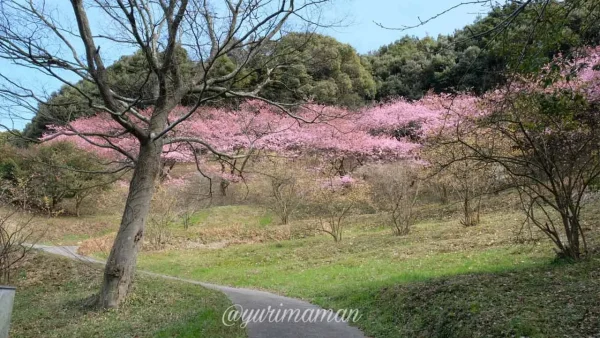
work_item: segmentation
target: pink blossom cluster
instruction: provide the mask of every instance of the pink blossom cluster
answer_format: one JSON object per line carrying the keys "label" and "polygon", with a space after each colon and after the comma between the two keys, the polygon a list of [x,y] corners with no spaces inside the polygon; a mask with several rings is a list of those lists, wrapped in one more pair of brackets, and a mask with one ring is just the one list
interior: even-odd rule
{"label": "pink blossom cluster", "polygon": [[578,73],[576,77],[569,77],[569,81],[562,81],[558,84],[564,87],[577,88],[583,91],[589,100],[597,102],[600,100],[600,46],[586,49],[584,55],[569,63],[569,67],[563,67],[563,76],[568,71],[574,70]]}
{"label": "pink blossom cluster", "polygon": [[[418,158],[419,140],[441,130],[454,127],[462,121],[476,118],[486,114],[491,105],[482,103],[481,98],[467,95],[430,94],[413,103],[402,99],[357,111],[352,111],[338,107],[309,104],[287,113],[273,106],[258,100],[247,101],[236,109],[227,108],[201,107],[165,135],[165,139],[180,138],[197,139],[209,145],[218,152],[233,155],[254,150],[272,152],[288,156],[315,154],[333,159],[351,157],[367,161],[388,161]],[[125,152],[135,158],[139,147],[138,141],[128,133],[106,113],[99,113],[94,116],[78,119],[67,126],[53,127],[46,138],[71,140],[83,148],[92,150],[105,157],[122,158]],[[559,81],[552,87],[575,86],[583,89],[590,98],[600,98],[600,72],[597,67],[600,63],[600,47],[588,50],[587,55],[573,62],[571,66],[578,66],[578,77],[569,81]],[[201,143],[194,143],[195,150],[186,142],[166,144],[163,150],[165,158],[181,162],[191,162],[196,158],[194,154],[210,153]],[[178,106],[170,112],[169,121],[174,121],[190,112],[190,107]],[[539,90],[539,83],[531,81],[521,81],[516,90]],[[408,126],[416,127],[416,138],[405,137],[394,132]],[[507,94],[499,90],[486,96],[485,101]],[[149,108],[140,113],[149,117],[153,111]],[[200,156],[205,162],[207,156]],[[136,121],[142,127],[142,121]]]}
{"label": "pink blossom cluster", "polygon": [[[408,139],[398,139],[388,133],[371,133],[375,129],[390,130],[404,126],[413,121],[418,122],[424,133],[440,124],[440,118],[443,114],[443,110],[416,103],[401,101],[355,112],[337,107],[310,105],[301,108],[292,113],[298,116],[291,116],[260,101],[248,101],[238,109],[212,108],[201,108],[167,134],[166,138],[193,138],[201,140],[220,152],[230,154],[249,149],[259,149],[290,155],[305,153],[315,153],[331,157],[353,156],[368,159],[393,159],[410,157],[420,145]],[[100,113],[95,116],[79,119],[63,127],[53,127],[52,132],[45,137],[57,139],[68,138],[84,148],[92,150],[104,156],[120,156],[113,145],[135,156],[139,145],[135,138],[125,133],[121,126],[110,118],[107,113]],[[190,144],[181,142],[164,145],[164,157],[182,162],[192,161],[194,158]],[[189,111],[188,107],[178,106],[170,113],[170,120],[175,120]]]}
{"label": "pink blossom cluster", "polygon": [[349,175],[345,175],[343,176],[334,176],[321,180],[321,188],[326,189],[333,191],[339,191],[347,188],[351,188],[354,184],[359,184],[359,182]]}

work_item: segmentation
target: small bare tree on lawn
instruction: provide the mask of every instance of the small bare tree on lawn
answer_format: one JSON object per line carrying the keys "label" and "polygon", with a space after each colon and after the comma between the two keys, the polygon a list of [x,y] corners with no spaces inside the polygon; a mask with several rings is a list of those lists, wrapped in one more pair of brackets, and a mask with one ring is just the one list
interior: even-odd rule
{"label": "small bare tree on lawn", "polygon": [[431,166],[432,178],[445,183],[459,199],[462,205],[463,218],[459,222],[466,227],[477,226],[480,222],[480,209],[482,196],[491,191],[494,183],[494,166],[490,164],[479,161],[465,159],[468,149],[458,144],[441,142],[437,143],[435,137],[427,146],[423,153]]}
{"label": "small bare tree on lawn", "polygon": [[290,216],[294,210],[299,200],[296,197],[297,180],[293,177],[271,177],[270,179],[271,191],[273,199],[275,203],[271,205],[270,209],[274,211],[280,218],[282,224],[287,224]]}
{"label": "small bare tree on lawn", "polygon": [[413,210],[419,194],[420,179],[419,179],[416,165],[412,165],[407,163],[395,163],[384,165],[376,165],[365,167],[362,171],[364,172],[371,189],[370,189],[372,201],[376,209],[388,213],[388,223],[395,235],[400,236],[408,234],[413,223],[415,216]]}
{"label": "small bare tree on lawn", "polygon": [[291,159],[276,157],[267,157],[255,164],[254,171],[264,178],[263,186],[258,188],[262,193],[261,200],[269,210],[273,211],[280,219],[282,224],[288,224],[291,216],[296,210],[307,194],[307,187],[309,180],[305,167],[300,159]]}
{"label": "small bare tree on lawn", "polygon": [[362,203],[366,203],[368,199],[368,189],[364,183],[356,183],[353,179],[348,176],[341,177],[337,176],[325,179],[317,180],[313,183],[313,190],[310,197],[312,207],[311,208],[318,221],[316,230],[322,232],[329,234],[337,242],[342,241],[344,229],[346,225],[348,216],[352,214],[353,209]]}
{"label": "small bare tree on lawn", "polygon": [[152,208],[150,213],[146,232],[146,236],[151,249],[163,249],[170,239],[171,237],[171,229],[177,220],[176,210],[177,206],[177,200],[176,196],[178,192],[176,189],[170,189],[164,183],[158,187],[152,201]]}

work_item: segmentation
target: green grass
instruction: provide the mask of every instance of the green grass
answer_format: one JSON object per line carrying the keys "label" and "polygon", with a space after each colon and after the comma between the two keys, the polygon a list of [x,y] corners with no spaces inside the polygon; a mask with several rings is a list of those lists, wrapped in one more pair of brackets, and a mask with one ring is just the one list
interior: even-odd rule
{"label": "green grass", "polygon": [[[305,221],[297,221],[287,226],[276,225],[271,214],[260,208],[236,205],[215,207],[194,213],[189,230],[176,228],[175,235],[193,241],[200,239],[206,243],[231,240],[231,246],[215,249],[176,249],[172,247],[165,251],[142,252],[137,266],[142,269],[182,277],[234,286],[261,289],[308,300],[327,308],[352,308],[360,310],[363,317],[357,324],[369,337],[482,337],[486,336],[535,337],[593,336],[599,331],[600,295],[598,286],[600,262],[593,260],[573,265],[556,265],[551,243],[537,232],[517,234],[522,218],[521,214],[504,206],[489,209],[478,226],[469,228],[461,227],[454,212],[432,210],[421,212],[421,221],[404,237],[391,236],[389,229],[383,226],[379,215],[363,215],[351,217],[342,243],[335,243],[326,234],[288,240],[290,230],[303,226]],[[599,236],[589,232],[588,241],[598,243]],[[182,327],[191,327],[190,322],[180,321]]]}
{"label": "green grass", "polygon": [[359,294],[343,294],[331,302],[340,307],[359,305],[367,310],[360,324],[365,331],[375,337],[565,337],[596,337],[600,329],[600,261],[596,259],[574,264],[554,264],[523,270],[496,273],[472,274],[439,278],[422,282],[390,285],[382,288],[374,288]]}
{"label": "green grass", "polygon": [[178,222],[173,222],[169,229],[172,241],[177,243],[186,242],[206,243],[226,241],[227,242],[250,242],[271,240],[274,237],[278,239],[286,236],[287,232],[282,230],[276,225],[273,214],[263,208],[245,205],[227,205],[225,206],[217,206],[197,211],[190,216],[188,229],[184,227],[183,219]]}
{"label": "green grass", "polygon": [[270,225],[273,221],[273,215],[269,212],[255,207],[240,205],[229,205],[227,206],[218,206],[200,210],[192,214],[189,220],[190,225],[193,227],[221,227],[231,225],[250,226],[265,226]]}
{"label": "green grass", "polygon": [[205,209],[194,213],[190,218],[188,223],[192,226],[196,226],[201,224],[207,220],[210,215],[210,211],[209,209]]}
{"label": "green grass", "polygon": [[503,213],[489,217],[479,228],[462,228],[454,221],[433,221],[417,225],[408,237],[396,237],[391,235],[389,229],[378,227],[366,229],[354,228],[347,230],[344,241],[336,244],[328,236],[316,236],[303,239],[230,246],[222,249],[176,250],[142,253],[138,264],[140,268],[163,273],[236,286],[253,287],[271,290],[282,294],[314,300],[324,299],[348,289],[359,289],[372,286],[423,280],[442,276],[478,272],[487,272],[549,264],[553,257],[551,249],[546,244],[518,245],[513,243],[510,232],[505,229],[494,229],[493,224],[500,218],[507,219]]}
{"label": "green grass", "polygon": [[118,310],[104,311],[93,309],[86,305],[86,301],[98,288],[101,274],[101,270],[96,267],[58,257],[41,254],[35,254],[23,263],[16,273],[15,281],[17,288],[12,319],[11,336],[18,337],[176,337],[246,337],[245,332],[237,326],[226,327],[221,322],[222,313],[230,304],[223,294],[194,285],[185,283],[152,278],[141,275],[137,275],[132,294]]}
{"label": "green grass", "polygon": [[[214,250],[177,250],[142,253],[139,263],[140,268],[172,275],[235,286],[269,290],[277,293],[308,300],[327,308],[352,308],[361,310],[363,317],[357,324],[369,337],[431,337],[500,336],[532,337],[563,336],[593,332],[598,326],[597,316],[600,309],[598,281],[600,262],[594,261],[573,265],[555,265],[552,247],[537,233],[524,244],[516,244],[514,229],[521,222],[518,213],[501,212],[487,215],[480,226],[464,229],[455,219],[423,222],[414,227],[407,237],[393,237],[386,228],[378,226],[363,227],[355,226],[347,230],[344,241],[336,244],[328,236],[318,236],[302,239],[232,246]],[[552,331],[552,322],[560,323],[563,329]],[[586,308],[591,318],[585,318]]]}
{"label": "green grass", "polygon": [[263,209],[255,207],[243,205],[227,205],[225,206],[218,206],[207,209],[203,209],[194,213],[190,221],[193,227],[219,227],[235,225],[242,226],[262,226],[270,224],[272,220],[272,216]]}
{"label": "green grass", "polygon": [[271,225],[273,221],[273,216],[272,214],[267,212],[262,216],[259,219],[259,225],[264,227],[265,226]]}
{"label": "green grass", "polygon": [[471,252],[461,252],[443,253],[405,258],[393,253],[376,253],[377,248],[364,250],[360,248],[360,242],[353,245],[333,245],[328,239],[314,239],[264,244],[238,246],[223,250],[183,251],[172,251],[142,254],[139,264],[140,268],[168,274],[238,286],[264,288],[287,295],[315,300],[326,298],[349,289],[361,289],[375,284],[400,283],[423,280],[441,276],[475,272],[501,271],[506,269],[531,266],[548,263],[551,259],[547,252],[525,247],[505,247],[489,249],[475,253]]}

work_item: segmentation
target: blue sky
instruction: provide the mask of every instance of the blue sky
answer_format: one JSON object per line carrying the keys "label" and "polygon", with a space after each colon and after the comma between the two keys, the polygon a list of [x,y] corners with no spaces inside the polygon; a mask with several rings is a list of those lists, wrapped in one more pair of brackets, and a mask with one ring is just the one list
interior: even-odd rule
{"label": "blue sky", "polygon": [[[319,32],[333,36],[340,41],[352,45],[360,54],[375,50],[381,46],[395,41],[405,35],[414,35],[420,37],[428,35],[433,36],[450,33],[474,21],[478,15],[484,14],[488,10],[478,5],[462,6],[420,27],[403,32],[383,29],[374,23],[378,22],[389,27],[397,27],[417,24],[419,19],[424,20],[437,14],[463,1],[459,0],[338,0],[335,8],[331,8],[324,16],[330,18],[343,19],[344,24],[340,27],[324,29]],[[12,65],[4,60],[0,60],[0,67],[3,74],[8,74],[36,92],[48,93],[59,89],[61,84],[55,80],[30,69],[26,69]],[[16,129],[22,129],[28,121],[31,116],[12,109],[13,117],[9,117],[10,109],[0,108],[0,123]],[[113,61],[123,54],[132,51],[113,48],[109,45],[103,45],[102,51],[104,59]],[[54,3],[62,13],[68,13],[72,10],[66,1],[59,3]],[[101,18],[97,17],[90,13],[91,24],[96,28],[102,25]],[[69,17],[65,15],[65,20],[73,19]]]}
{"label": "blue sky", "polygon": [[378,22],[387,27],[411,26],[419,23],[419,19],[425,20],[443,11],[463,2],[465,0],[350,0],[345,3],[345,8],[339,10],[341,15],[348,15],[347,21],[351,24],[346,27],[331,29],[324,32],[343,42],[351,44],[360,54],[375,50],[381,46],[395,41],[405,35],[413,35],[421,37],[428,35],[433,36],[450,33],[474,21],[478,16],[486,13],[488,8],[477,5],[467,5],[457,8],[446,14],[441,16],[421,27],[402,32],[384,29],[378,26],[373,22]]}

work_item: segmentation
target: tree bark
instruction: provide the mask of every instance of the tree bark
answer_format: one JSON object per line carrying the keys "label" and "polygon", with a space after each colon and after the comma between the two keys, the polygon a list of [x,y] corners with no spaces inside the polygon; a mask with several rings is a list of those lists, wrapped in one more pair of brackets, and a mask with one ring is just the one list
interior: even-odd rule
{"label": "tree bark", "polygon": [[76,217],[80,217],[80,214],[81,206],[85,198],[87,197],[88,193],[89,192],[83,191],[82,191],[75,194],[75,200],[76,204],[75,205]]}
{"label": "tree bark", "polygon": [[575,217],[566,216],[566,220],[568,223],[568,234],[567,234],[569,241],[569,252],[567,253],[570,258],[577,260],[581,258],[580,241],[579,242],[580,232],[579,220]]}
{"label": "tree bark", "polygon": [[126,297],[133,281],[137,259],[137,255],[141,245],[146,222],[150,210],[150,206],[155,187],[155,183],[160,171],[160,158],[162,147],[162,141],[149,141],[140,146],[140,152],[130,185],[129,191],[119,230],[116,237],[105,268],[102,288],[99,296],[98,305],[103,308],[116,308]]}

